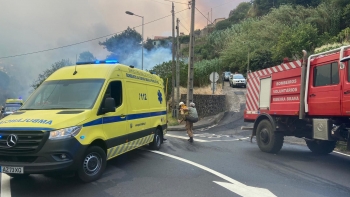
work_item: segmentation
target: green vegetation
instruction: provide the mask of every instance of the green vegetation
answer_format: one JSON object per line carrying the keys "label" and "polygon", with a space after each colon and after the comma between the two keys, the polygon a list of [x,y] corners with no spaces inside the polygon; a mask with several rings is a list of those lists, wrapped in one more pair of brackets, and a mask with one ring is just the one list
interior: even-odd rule
{"label": "green vegetation", "polygon": [[172,113],[169,113],[167,114],[168,126],[175,126],[180,125],[177,119],[173,117],[172,118]]}
{"label": "green vegetation", "polygon": [[68,60],[63,59],[60,61],[56,62],[53,64],[52,64],[51,68],[45,70],[43,73],[39,74],[38,79],[30,86],[34,89],[38,88],[46,79],[47,78],[53,73],[57,70],[63,67],[68,66],[73,64]]}
{"label": "green vegetation", "polygon": [[[246,73],[249,61],[251,71],[253,71],[278,65],[285,59],[292,61],[302,58],[302,50],[307,50],[308,54],[312,54],[316,51],[327,50],[344,45],[349,42],[350,36],[350,2],[345,0],[253,0],[249,2],[243,2],[229,13],[228,19],[220,22],[214,27],[214,31],[205,37],[197,37],[195,41],[195,67],[194,86],[206,86],[209,82],[208,76],[212,71],[216,71],[220,73],[227,70],[234,72]],[[158,66],[156,70],[163,70],[169,73],[162,75],[171,78],[171,69],[163,64]],[[188,54],[188,49],[183,49],[180,54]],[[182,78],[180,83],[183,84],[183,80],[188,81]]]}

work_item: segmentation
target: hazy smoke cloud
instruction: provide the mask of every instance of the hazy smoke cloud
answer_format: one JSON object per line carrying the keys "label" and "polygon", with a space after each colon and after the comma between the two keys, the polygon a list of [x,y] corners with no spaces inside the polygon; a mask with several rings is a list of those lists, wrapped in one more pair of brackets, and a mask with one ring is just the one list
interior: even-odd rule
{"label": "hazy smoke cloud", "polygon": [[[159,47],[161,48],[155,48],[148,52],[145,48],[144,50],[144,70],[149,70],[151,69],[158,64],[168,61],[172,59],[172,54],[170,46],[169,48]],[[135,53],[129,54],[129,55],[126,59],[120,60],[120,63],[134,66],[137,68],[141,69],[142,65],[142,51],[143,50],[139,49],[134,52]]]}

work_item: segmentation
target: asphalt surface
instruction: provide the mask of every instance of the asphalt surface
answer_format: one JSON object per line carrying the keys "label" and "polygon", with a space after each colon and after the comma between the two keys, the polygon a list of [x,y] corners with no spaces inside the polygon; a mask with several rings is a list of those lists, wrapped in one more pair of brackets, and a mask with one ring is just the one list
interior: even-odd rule
{"label": "asphalt surface", "polygon": [[249,140],[250,132],[240,130],[241,126],[251,126],[243,121],[242,110],[244,106],[242,104],[240,112],[227,112],[219,124],[195,131],[195,142],[191,144],[187,140],[186,131],[169,131],[167,139],[162,146],[159,152],[151,152],[147,147],[141,148],[120,156],[108,162],[107,168],[102,178],[96,182],[85,184],[81,183],[73,177],[65,177],[49,178],[42,175],[32,175],[28,178],[4,180],[5,176],[1,177],[0,197],[10,196],[17,197],[27,196],[32,197],[44,196],[85,197],[95,196],[104,197],[115,196],[140,197],[165,197],[199,196],[212,197],[243,196],[275,196],[291,197],[298,196],[316,197],[321,196],[350,196],[350,156],[342,155],[335,153],[325,156],[317,156],[311,153],[305,145],[286,142],[279,154],[271,154],[260,152],[254,137],[252,144]]}
{"label": "asphalt surface", "polygon": [[[268,154],[260,151],[255,141],[251,143],[248,138],[250,133],[246,131],[240,131],[240,126],[244,124],[242,119],[231,122],[236,115],[228,112],[220,124],[206,130],[204,129],[195,131],[195,140],[193,144],[187,142],[185,132],[168,132],[173,137],[167,137],[167,141],[162,145],[161,152],[176,156],[202,165],[210,169],[227,176],[247,186],[254,187],[246,190],[246,196],[257,188],[266,188],[276,196],[350,196],[350,157],[333,153],[327,156],[315,156],[305,146],[285,143],[281,151],[277,154]],[[83,184],[71,177],[51,178],[40,175],[33,175],[24,179],[10,179],[11,194],[13,197],[26,196],[73,196],[77,197],[98,196],[151,196],[155,197],[168,196],[215,196],[219,197],[240,196],[232,191],[214,182],[229,183],[223,178],[198,167],[182,161],[152,152],[145,147],[131,152],[109,161],[106,171],[100,180],[89,184]]]}

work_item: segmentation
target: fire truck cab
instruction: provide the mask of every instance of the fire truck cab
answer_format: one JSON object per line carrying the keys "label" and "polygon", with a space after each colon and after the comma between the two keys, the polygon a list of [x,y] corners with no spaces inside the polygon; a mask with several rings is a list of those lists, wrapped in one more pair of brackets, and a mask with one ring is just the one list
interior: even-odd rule
{"label": "fire truck cab", "polygon": [[304,55],[303,59],[286,63],[254,72],[248,74],[246,108],[244,112],[244,120],[247,122],[255,122],[252,131],[252,137],[256,136],[257,143],[262,152],[278,153],[283,146],[284,136],[293,136],[305,139],[307,145],[312,152],[320,154],[328,154],[334,150],[337,141],[346,141],[348,149],[350,149],[350,70],[350,46],[344,46],[339,48],[307,57],[306,51],[303,51]]}

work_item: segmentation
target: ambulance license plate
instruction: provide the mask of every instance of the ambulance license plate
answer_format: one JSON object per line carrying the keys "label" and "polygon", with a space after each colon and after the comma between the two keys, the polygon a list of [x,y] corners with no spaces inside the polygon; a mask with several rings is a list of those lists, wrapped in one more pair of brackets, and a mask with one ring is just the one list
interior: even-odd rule
{"label": "ambulance license plate", "polygon": [[2,173],[17,174],[23,174],[23,167],[13,167],[1,166],[1,171]]}

